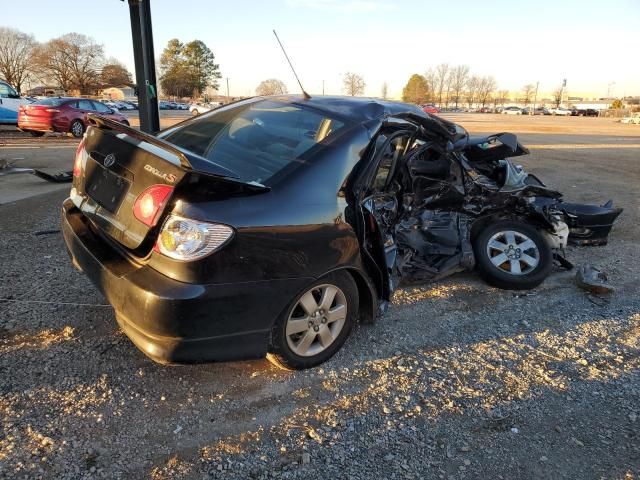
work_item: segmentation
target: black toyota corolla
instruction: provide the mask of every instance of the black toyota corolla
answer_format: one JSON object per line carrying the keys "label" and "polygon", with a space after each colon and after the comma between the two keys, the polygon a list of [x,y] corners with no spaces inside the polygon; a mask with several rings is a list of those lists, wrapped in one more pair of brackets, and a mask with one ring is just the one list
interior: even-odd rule
{"label": "black toyota corolla", "polygon": [[226,106],[151,136],[96,115],[76,153],[70,197],[63,204],[63,234],[74,265],[86,274],[113,305],[119,326],[146,355],[159,362],[198,362],[267,356],[284,368],[307,368],[327,360],[342,346],[356,321],[372,321],[385,306],[400,280],[435,280],[454,272],[476,267],[488,282],[504,288],[532,288],[549,274],[554,258],[568,266],[561,252],[570,237],[581,243],[603,243],[619,210],[612,207],[563,203],[559,194],[505,158],[528,153],[511,133],[475,138],[458,126],[405,104],[371,99],[285,96],[253,98]]}

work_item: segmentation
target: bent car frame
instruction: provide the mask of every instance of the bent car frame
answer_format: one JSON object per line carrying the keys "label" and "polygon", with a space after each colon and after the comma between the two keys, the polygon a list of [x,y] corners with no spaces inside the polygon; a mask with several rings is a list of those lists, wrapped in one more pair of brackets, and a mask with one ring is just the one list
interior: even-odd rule
{"label": "bent car frame", "polygon": [[74,265],[91,279],[113,306],[119,326],[144,353],[158,362],[198,362],[267,356],[283,368],[310,368],[328,359],[342,346],[356,321],[371,322],[383,311],[400,281],[430,281],[463,270],[477,269],[486,281],[501,288],[522,289],[536,287],[550,273],[554,259],[569,267],[563,253],[568,241],[603,245],[620,210],[608,203],[602,206],[565,203],[561,195],[508,159],[528,153],[512,133],[473,138],[459,126],[406,104],[361,98],[284,96],[251,98],[187,120],[153,137],[97,115],[75,154],[72,190],[62,209],[63,235]]}

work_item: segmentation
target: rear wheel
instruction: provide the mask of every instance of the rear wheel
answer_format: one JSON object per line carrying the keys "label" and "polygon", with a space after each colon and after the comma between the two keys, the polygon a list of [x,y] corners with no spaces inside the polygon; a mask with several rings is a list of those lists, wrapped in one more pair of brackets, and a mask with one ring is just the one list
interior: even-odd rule
{"label": "rear wheel", "polygon": [[42,137],[45,133],[46,132],[40,131],[35,131],[31,130],[29,133],[34,137]]}
{"label": "rear wheel", "polygon": [[287,370],[311,368],[326,361],[340,349],[346,340],[357,318],[358,302],[357,286],[351,276],[345,272],[337,272],[326,276],[313,283],[300,295],[296,297],[285,312],[275,323],[271,335],[271,343],[267,357],[274,365]]}
{"label": "rear wheel", "polygon": [[84,124],[79,120],[74,120],[71,124],[69,130],[70,133],[76,138],[80,138],[83,136],[84,132]]}
{"label": "rear wheel", "polygon": [[551,249],[539,231],[530,225],[517,221],[506,220],[493,223],[479,234],[474,243],[474,249],[479,273],[487,283],[500,288],[513,290],[530,289],[539,285],[549,274],[552,268],[553,258]]}

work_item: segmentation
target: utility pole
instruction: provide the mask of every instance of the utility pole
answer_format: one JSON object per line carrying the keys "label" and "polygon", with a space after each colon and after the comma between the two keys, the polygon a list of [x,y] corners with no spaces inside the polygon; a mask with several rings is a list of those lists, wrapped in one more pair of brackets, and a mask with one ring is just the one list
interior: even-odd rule
{"label": "utility pole", "polygon": [[150,6],[149,0],[129,0],[130,17],[134,55],[137,88],[138,90],[140,126],[141,130],[148,133],[153,133],[160,130],[155,63]]}
{"label": "utility pole", "polygon": [[322,80],[322,94],[324,97],[325,93],[325,80]]}
{"label": "utility pole", "polygon": [[229,86],[229,77],[226,77],[226,90],[227,104],[230,103]]}
{"label": "utility pole", "polygon": [[532,115],[536,116],[535,115],[536,106],[537,98],[537,97],[539,85],[539,81],[537,81],[536,84],[536,90],[535,90],[533,106]]}

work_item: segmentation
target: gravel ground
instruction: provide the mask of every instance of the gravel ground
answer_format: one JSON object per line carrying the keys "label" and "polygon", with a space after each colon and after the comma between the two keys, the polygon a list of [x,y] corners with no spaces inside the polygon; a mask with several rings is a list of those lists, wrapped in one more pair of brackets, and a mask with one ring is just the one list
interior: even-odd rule
{"label": "gravel ground", "polygon": [[[56,192],[0,206],[0,332],[0,478],[289,478],[307,479],[532,478],[638,478],[640,472],[640,262],[638,255],[640,178],[637,160],[640,149],[537,149],[521,163],[575,200],[602,201],[609,195],[626,208],[606,247],[569,249],[568,256],[576,264],[590,262],[605,270],[617,291],[608,298],[593,297],[575,287],[573,272],[557,271],[541,286],[529,292],[506,292],[488,287],[473,274],[457,275],[436,284],[407,286],[397,292],[394,305],[376,324],[357,327],[341,352],[320,368],[302,372],[282,372],[261,361],[174,367],[158,366],[147,359],[118,331],[111,309],[84,276],[72,269],[59,234],[45,232],[58,228],[58,208],[65,192]],[[544,142],[538,132],[536,143],[571,143],[578,140],[558,134]],[[611,138],[583,137],[586,143],[611,143]]]}

